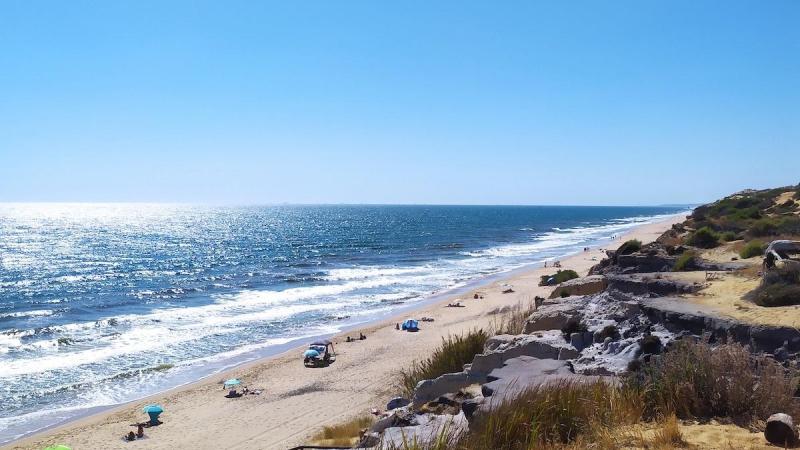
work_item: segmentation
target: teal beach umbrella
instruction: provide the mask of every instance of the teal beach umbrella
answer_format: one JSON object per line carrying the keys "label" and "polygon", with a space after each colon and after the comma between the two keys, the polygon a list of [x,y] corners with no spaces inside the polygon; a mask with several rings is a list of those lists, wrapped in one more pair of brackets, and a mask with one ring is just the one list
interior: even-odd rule
{"label": "teal beach umbrella", "polygon": [[150,413],[154,413],[159,414],[163,412],[163,408],[159,405],[153,404],[152,405],[148,405],[143,408],[143,412],[150,414]]}
{"label": "teal beach umbrella", "polygon": [[158,419],[159,415],[163,412],[163,408],[160,405],[152,404],[144,407],[143,410],[150,418],[150,425],[157,425],[160,423]]}
{"label": "teal beach umbrella", "polygon": [[230,387],[237,386],[241,384],[241,380],[234,378],[232,379],[230,379],[224,382],[224,386],[226,387]]}

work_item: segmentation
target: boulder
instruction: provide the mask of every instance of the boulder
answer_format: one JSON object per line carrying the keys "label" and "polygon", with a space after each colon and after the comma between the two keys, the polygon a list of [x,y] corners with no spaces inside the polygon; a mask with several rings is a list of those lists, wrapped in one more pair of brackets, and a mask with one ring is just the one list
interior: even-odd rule
{"label": "boulder", "polygon": [[500,345],[493,350],[475,356],[469,370],[473,379],[483,379],[493,370],[501,367],[506,360],[520,356],[528,356],[543,359],[565,360],[576,358],[580,354],[575,348],[565,342],[559,330],[552,330],[546,332],[542,332],[537,335],[520,335],[502,338],[507,342]]}
{"label": "boulder", "polygon": [[563,293],[572,296],[578,296],[589,295],[601,292],[605,290],[607,286],[607,282],[605,276],[599,275],[591,275],[586,277],[569,280],[558,285],[549,296],[550,299],[561,298]]}
{"label": "boulder", "polygon": [[465,400],[461,405],[462,410],[465,416],[468,420],[472,418],[473,415],[484,401],[484,397],[480,396],[475,398]]}
{"label": "boulder", "polygon": [[386,410],[388,411],[403,407],[408,405],[411,402],[409,400],[401,397],[396,397],[392,399],[387,403]]}
{"label": "boulder", "polygon": [[471,371],[445,374],[431,380],[423,380],[418,383],[414,391],[414,395],[412,401],[414,408],[418,408],[427,403],[448,393],[453,393],[473,384],[484,382],[486,376],[479,373],[474,373]]}
{"label": "boulder", "polygon": [[455,442],[468,428],[468,421],[462,412],[456,415],[444,414],[440,415],[434,414],[421,414],[416,416],[413,426],[387,428],[383,434],[381,444],[382,448],[406,448],[409,443],[414,443],[421,448],[428,448],[445,434],[444,439],[449,442]]}
{"label": "boulder", "polygon": [[764,434],[767,441],[775,445],[782,447],[789,447],[794,446],[797,442],[797,433],[793,423],[792,417],[783,413],[777,413],[770,416],[767,421]]}
{"label": "boulder", "polygon": [[491,397],[491,401],[484,401],[480,410],[491,409],[492,405],[499,405],[506,396],[513,396],[525,390],[535,388],[544,384],[565,379],[581,382],[590,382],[603,378],[595,376],[586,376],[573,373],[569,363],[565,361],[543,360],[526,356],[522,356],[507,360],[503,367],[493,370],[487,378],[488,382],[481,387],[482,394],[486,397]]}
{"label": "boulder", "polygon": [[527,319],[524,331],[527,335],[537,331],[552,330],[559,330],[565,325],[568,320],[579,316],[587,301],[582,297],[568,297],[557,301],[549,300],[542,303]]}
{"label": "boulder", "polygon": [[627,275],[608,275],[608,288],[616,291],[639,296],[661,296],[687,294],[697,290],[698,286],[686,282],[664,278],[656,278],[655,276]]}

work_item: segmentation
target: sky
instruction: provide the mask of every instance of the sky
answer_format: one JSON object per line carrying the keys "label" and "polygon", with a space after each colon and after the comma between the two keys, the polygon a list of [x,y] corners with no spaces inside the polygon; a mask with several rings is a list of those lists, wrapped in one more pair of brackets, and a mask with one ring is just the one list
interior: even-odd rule
{"label": "sky", "polygon": [[6,0],[0,3],[0,202],[179,202],[227,204],[348,203],[643,205],[706,202],[742,189],[797,184],[800,180],[800,6],[798,1],[463,1],[318,1],[290,2],[117,1],[109,2]]}

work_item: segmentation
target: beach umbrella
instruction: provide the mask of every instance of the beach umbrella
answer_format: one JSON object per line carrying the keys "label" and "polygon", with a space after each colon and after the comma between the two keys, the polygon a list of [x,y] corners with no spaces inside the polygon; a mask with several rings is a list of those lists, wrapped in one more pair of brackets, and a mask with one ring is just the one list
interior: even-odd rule
{"label": "beach umbrella", "polygon": [[71,448],[64,445],[58,444],[59,445],[54,445],[46,447],[44,450],[71,450]]}
{"label": "beach umbrella", "polygon": [[320,356],[319,352],[313,349],[309,349],[304,352],[304,357],[307,358],[316,358]]}
{"label": "beach umbrella", "polygon": [[163,408],[159,405],[151,404],[153,405],[148,405],[143,408],[143,412],[150,414],[150,413],[159,414],[163,412]]}
{"label": "beach umbrella", "polygon": [[224,382],[224,386],[226,387],[233,386],[237,386],[241,384],[241,380],[234,378],[232,379],[230,379]]}

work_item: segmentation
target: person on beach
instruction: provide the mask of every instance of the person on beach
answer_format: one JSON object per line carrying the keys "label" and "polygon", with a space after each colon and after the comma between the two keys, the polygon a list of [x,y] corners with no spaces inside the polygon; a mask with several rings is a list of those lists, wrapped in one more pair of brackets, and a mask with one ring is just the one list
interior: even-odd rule
{"label": "person on beach", "polygon": [[136,434],[137,438],[141,438],[140,439],[144,437],[144,427],[142,423],[138,423],[140,424],[137,424],[137,430]]}
{"label": "person on beach", "polygon": [[136,438],[136,436],[133,431],[130,431],[125,437],[124,435],[124,439],[128,441],[134,441]]}

